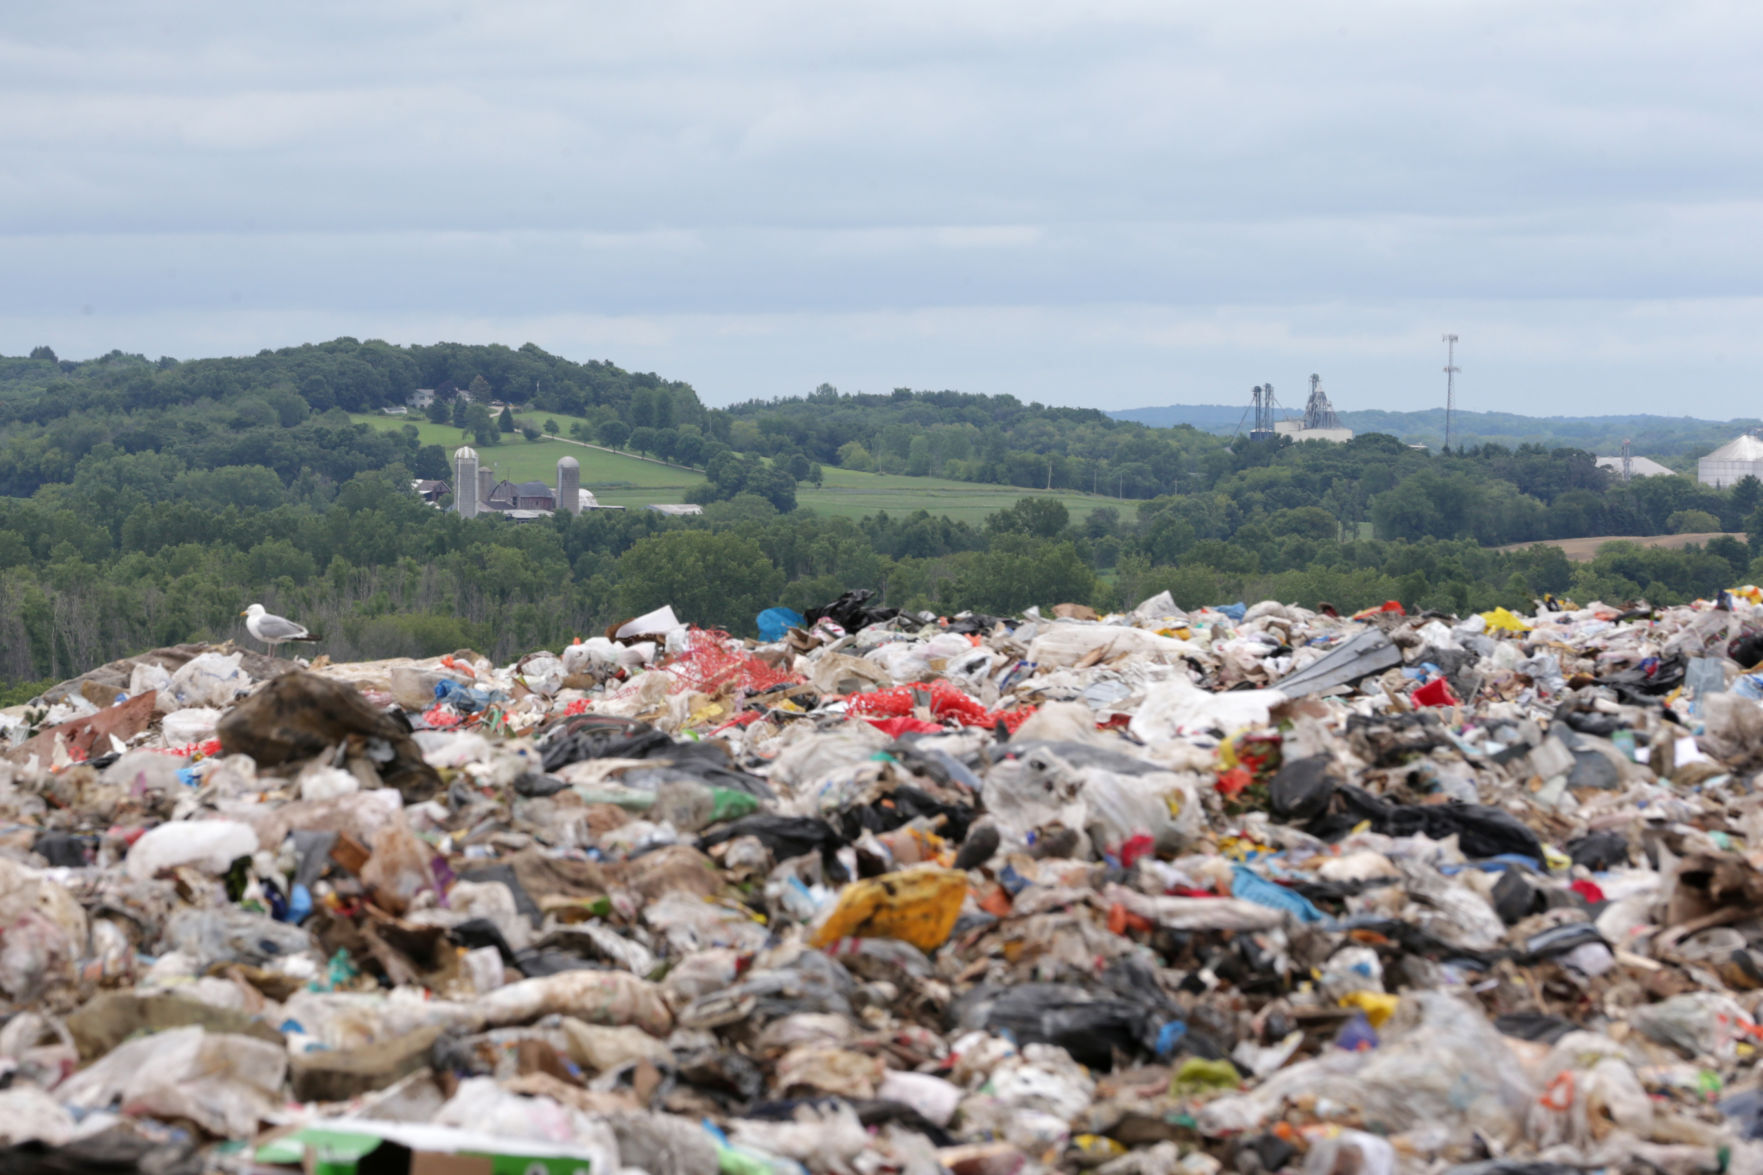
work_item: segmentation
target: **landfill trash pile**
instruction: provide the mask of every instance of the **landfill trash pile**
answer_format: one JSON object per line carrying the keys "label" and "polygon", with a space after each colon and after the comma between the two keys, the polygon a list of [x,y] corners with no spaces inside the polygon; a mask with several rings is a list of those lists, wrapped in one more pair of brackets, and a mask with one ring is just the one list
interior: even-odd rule
{"label": "landfill trash pile", "polygon": [[1665,610],[1543,602],[1533,614],[1409,615],[1394,603],[1350,618],[1271,602],[1183,611],[1165,593],[1112,617],[1072,605],[1012,618],[900,614],[857,592],[806,614],[768,609],[757,642],[697,629],[666,607],[568,647],[497,666],[466,650],[435,659],[336,664],[185,645],[101,667],[0,718],[0,1171],[802,1173],[995,1175],[1082,1170],[1124,1175],[1763,1171],[1763,797],[1763,593],[1745,588]]}

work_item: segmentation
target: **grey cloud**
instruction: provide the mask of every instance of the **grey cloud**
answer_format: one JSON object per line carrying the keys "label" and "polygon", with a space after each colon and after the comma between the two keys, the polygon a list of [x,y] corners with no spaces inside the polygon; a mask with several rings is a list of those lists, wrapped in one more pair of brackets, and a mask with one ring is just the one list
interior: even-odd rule
{"label": "grey cloud", "polygon": [[[1653,385],[1634,374],[1693,370],[1715,380],[1756,333],[1762,138],[1751,57],[1763,8],[1713,0],[1542,6],[1512,0],[1418,5],[1394,0],[1198,7],[1149,1],[1024,5],[746,3],[17,4],[0,16],[0,347],[107,347],[157,331],[140,350],[215,353],[302,340],[294,327],[369,336],[444,337],[449,330],[546,332],[563,351],[689,374],[710,396],[813,385],[916,383],[1140,404],[1270,379],[1255,358],[1324,354],[1353,372],[1369,396],[1416,395],[1438,364],[1426,348],[1444,324],[1478,337],[1490,394],[1521,408],[1544,385],[1587,407],[1617,390],[1639,398]],[[1538,329],[1592,351],[1576,370],[1538,346]]]}

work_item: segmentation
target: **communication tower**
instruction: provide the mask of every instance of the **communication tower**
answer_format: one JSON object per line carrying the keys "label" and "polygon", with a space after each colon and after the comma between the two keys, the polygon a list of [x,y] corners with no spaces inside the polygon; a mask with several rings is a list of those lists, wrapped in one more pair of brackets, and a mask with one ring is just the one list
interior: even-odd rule
{"label": "communication tower", "polygon": [[1460,369],[1454,365],[1454,346],[1460,337],[1453,333],[1445,333],[1441,340],[1447,342],[1448,350],[1447,364],[1444,369],[1447,376],[1447,394],[1444,449],[1448,451],[1451,447],[1454,406],[1454,376]]}

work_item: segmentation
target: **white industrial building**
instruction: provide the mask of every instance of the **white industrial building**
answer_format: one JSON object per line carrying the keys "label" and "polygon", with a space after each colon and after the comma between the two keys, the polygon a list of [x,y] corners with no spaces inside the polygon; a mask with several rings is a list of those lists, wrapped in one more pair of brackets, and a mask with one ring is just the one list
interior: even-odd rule
{"label": "white industrial building", "polygon": [[[1635,477],[1667,476],[1675,473],[1671,469],[1649,458],[1635,456],[1628,458],[1628,476]],[[1597,467],[1611,471],[1621,477],[1624,473],[1624,458],[1620,456],[1603,456],[1595,458]]]}
{"label": "white industrial building", "polygon": [[[1311,389],[1302,418],[1276,421],[1273,426],[1274,435],[1290,437],[1294,442],[1318,440],[1341,444],[1353,439],[1355,431],[1342,425],[1328,397],[1321,387],[1321,377],[1313,373],[1310,378]],[[1266,398],[1271,402],[1272,388],[1269,384],[1265,389]]]}
{"label": "white industrial building", "polygon": [[1719,488],[1732,485],[1748,475],[1763,480],[1763,439],[1751,433],[1746,433],[1735,438],[1699,460],[1697,472],[1699,483]]}

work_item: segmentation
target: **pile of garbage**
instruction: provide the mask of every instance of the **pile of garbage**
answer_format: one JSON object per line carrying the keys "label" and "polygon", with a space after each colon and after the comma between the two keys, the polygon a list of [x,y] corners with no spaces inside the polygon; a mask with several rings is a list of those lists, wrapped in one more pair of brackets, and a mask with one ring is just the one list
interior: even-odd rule
{"label": "pile of garbage", "polygon": [[1182,611],[1166,593],[1111,617],[1072,605],[1018,617],[902,614],[857,591],[808,614],[768,610],[756,642],[694,627],[667,608],[503,667],[474,654],[350,664],[287,662],[227,647],[177,646],[101,667],[0,718],[0,1171],[190,1172],[1013,1173],[1086,1170],[1118,1175],[1763,1171],[1763,793],[1763,593],[1746,588],[1666,610],[1541,602],[1533,614],[1411,615],[1394,603],[1350,618],[1272,602]]}

